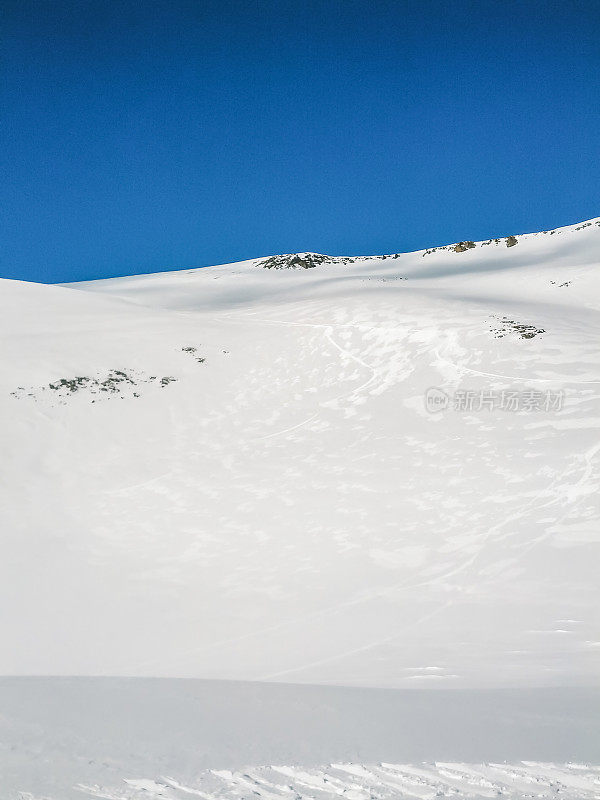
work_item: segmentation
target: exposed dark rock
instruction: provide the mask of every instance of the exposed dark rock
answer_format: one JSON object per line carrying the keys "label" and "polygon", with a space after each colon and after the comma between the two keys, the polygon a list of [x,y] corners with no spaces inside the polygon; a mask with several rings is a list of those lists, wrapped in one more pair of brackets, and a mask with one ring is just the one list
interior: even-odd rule
{"label": "exposed dark rock", "polygon": [[[77,393],[83,393],[89,395],[100,395],[117,396],[122,399],[128,395],[137,398],[141,396],[139,391],[123,391],[132,387],[155,381],[157,376],[146,376],[137,374],[135,378],[123,370],[115,369],[109,371],[105,378],[78,376],[71,378],[61,378],[44,386],[34,387],[19,387],[10,394],[15,398],[30,397],[36,400],[41,399],[45,392],[47,398],[53,397],[57,399],[59,403],[64,403],[66,399]],[[173,376],[160,378],[160,383],[163,387],[176,380]],[[92,398],[91,403],[97,402]]]}
{"label": "exposed dark rock", "polygon": [[500,320],[500,327],[490,329],[496,338],[502,338],[511,332],[518,333],[521,338],[526,339],[531,339],[538,335],[545,333],[546,331],[535,326],[517,322],[506,317],[502,317]]}
{"label": "exposed dark rock", "polygon": [[475,248],[476,246],[475,242],[471,241],[462,241],[458,243],[453,248],[454,252],[464,252],[469,249]]}
{"label": "exposed dark rock", "polygon": [[353,263],[358,259],[354,257],[337,257],[315,253],[297,253],[295,254],[285,254],[273,256],[262,260],[258,263],[262,268],[269,269],[311,269],[323,264],[348,264]]}

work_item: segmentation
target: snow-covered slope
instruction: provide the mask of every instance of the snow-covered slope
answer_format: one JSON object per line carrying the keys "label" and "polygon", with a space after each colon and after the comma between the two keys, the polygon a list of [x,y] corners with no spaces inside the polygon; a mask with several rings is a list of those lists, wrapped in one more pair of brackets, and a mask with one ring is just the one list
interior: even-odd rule
{"label": "snow-covered slope", "polygon": [[5,613],[0,618],[0,673],[192,676],[391,687],[597,685],[600,662],[598,559],[598,466],[600,458],[600,219],[552,232],[387,257],[330,259],[309,254],[61,287],[2,281],[0,324],[5,361],[1,385],[3,558],[0,563],[0,592]]}

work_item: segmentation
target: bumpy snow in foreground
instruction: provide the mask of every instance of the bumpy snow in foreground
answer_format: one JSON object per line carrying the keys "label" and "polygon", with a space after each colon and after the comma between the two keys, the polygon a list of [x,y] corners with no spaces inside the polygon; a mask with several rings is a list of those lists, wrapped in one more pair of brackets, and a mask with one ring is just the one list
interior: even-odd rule
{"label": "bumpy snow in foreground", "polygon": [[528,798],[562,798],[566,800],[583,800],[600,797],[600,768],[577,764],[550,764],[531,762],[475,765],[471,764],[438,762],[434,764],[397,765],[385,763],[374,765],[350,764],[334,764],[324,767],[304,769],[300,767],[281,766],[259,767],[237,772],[226,770],[213,770],[202,774],[193,785],[183,784],[170,777],[164,777],[157,781],[146,779],[125,779],[125,786],[114,790],[82,785],[77,787],[83,795],[110,800],[121,800],[146,797],[179,800],[187,797],[216,798],[262,798],[266,800],[291,797],[297,800],[342,797],[348,800],[371,800],[389,798],[421,798],[425,800],[442,797],[453,797],[467,800],[483,798],[504,798],[508,800],[524,800]]}

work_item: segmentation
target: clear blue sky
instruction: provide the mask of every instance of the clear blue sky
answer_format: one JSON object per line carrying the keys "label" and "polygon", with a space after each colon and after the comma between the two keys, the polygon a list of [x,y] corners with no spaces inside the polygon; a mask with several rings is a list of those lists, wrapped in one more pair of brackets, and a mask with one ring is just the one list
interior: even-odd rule
{"label": "clear blue sky", "polygon": [[349,0],[103,0],[4,0],[1,21],[2,185],[0,275],[53,282],[207,265],[282,252],[313,250],[335,255],[405,251],[467,238],[478,239],[564,225],[600,214],[600,1],[505,0],[468,2]]}

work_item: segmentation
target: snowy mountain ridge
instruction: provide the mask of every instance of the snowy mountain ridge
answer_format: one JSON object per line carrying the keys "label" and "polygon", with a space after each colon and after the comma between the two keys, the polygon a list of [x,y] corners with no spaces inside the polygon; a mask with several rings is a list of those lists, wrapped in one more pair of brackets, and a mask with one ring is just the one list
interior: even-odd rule
{"label": "snowy mountain ridge", "polygon": [[[277,255],[256,260],[256,265],[269,269],[301,269],[313,268],[323,264],[347,264],[374,260],[397,259],[406,254],[399,253],[375,256],[332,256],[319,253],[306,252],[300,253]],[[419,252],[424,256],[445,250],[450,252],[459,253],[478,247],[490,245],[512,247],[517,245],[520,239],[528,239],[539,236],[572,233],[594,225],[600,228],[600,218],[595,218],[581,223],[556,229],[527,234],[511,235],[504,237],[478,241],[461,241],[451,244],[432,247]]]}

